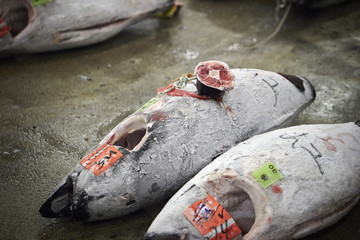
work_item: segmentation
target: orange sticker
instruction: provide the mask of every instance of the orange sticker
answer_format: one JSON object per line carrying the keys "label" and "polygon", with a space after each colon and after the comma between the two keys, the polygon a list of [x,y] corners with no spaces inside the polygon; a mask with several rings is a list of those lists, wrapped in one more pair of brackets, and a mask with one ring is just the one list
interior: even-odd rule
{"label": "orange sticker", "polygon": [[86,157],[80,161],[81,166],[82,165],[91,172],[92,172],[97,176],[102,172],[106,170],[107,169],[122,156],[123,156],[121,152],[120,152],[114,147],[106,143],[101,146],[91,153]]}
{"label": "orange sticker", "polygon": [[241,233],[241,230],[227,211],[209,194],[207,197],[203,199],[196,202],[188,208],[183,212],[186,217],[195,227],[202,235],[206,239],[210,240],[223,239],[232,239]]}

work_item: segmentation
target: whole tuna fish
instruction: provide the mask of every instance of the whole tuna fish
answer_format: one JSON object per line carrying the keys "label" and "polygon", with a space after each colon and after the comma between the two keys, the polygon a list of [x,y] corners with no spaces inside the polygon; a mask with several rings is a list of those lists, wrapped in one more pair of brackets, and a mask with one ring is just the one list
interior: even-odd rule
{"label": "whole tuna fish", "polygon": [[[197,95],[195,86],[189,83],[182,88],[175,88],[171,85],[133,114],[122,121],[94,148],[80,162],[61,182],[53,193],[40,209],[40,213],[45,217],[59,217],[72,215],[79,219],[90,221],[107,219],[122,216],[169,197],[193,176],[215,158],[239,142],[257,134],[287,125],[297,114],[314,100],[316,94],[311,84],[304,78],[255,69],[224,69],[225,63],[211,61],[197,66],[220,64],[217,68],[224,70],[205,69],[200,77],[209,84],[211,79],[205,76],[206,71],[215,80],[218,76],[223,83],[227,80],[223,78],[234,78],[234,84],[221,96],[214,99]],[[185,77],[173,84],[179,86],[179,81]]]}
{"label": "whole tuna fish", "polygon": [[101,0],[103,1],[93,0],[80,1],[68,0],[0,0],[0,24],[2,19],[4,26],[0,27],[0,57],[6,57],[18,52],[28,52],[32,53],[66,49],[71,48],[89,45],[103,41],[117,34],[126,27],[136,22],[152,15],[160,11],[163,11],[174,6],[174,0]]}
{"label": "whole tuna fish", "polygon": [[306,125],[277,130],[259,135],[239,144],[216,159],[202,170],[173,196],[156,218],[145,235],[145,239],[228,239],[263,240],[297,239],[319,230],[334,223],[346,214],[359,200],[360,192],[360,120],[356,123],[317,125]]}

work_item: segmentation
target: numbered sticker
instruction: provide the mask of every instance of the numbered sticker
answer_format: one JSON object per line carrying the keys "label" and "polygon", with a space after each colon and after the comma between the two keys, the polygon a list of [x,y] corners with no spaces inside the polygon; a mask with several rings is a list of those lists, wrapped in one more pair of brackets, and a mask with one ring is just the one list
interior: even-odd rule
{"label": "numbered sticker", "polygon": [[258,169],[252,174],[255,179],[265,188],[269,187],[271,185],[279,180],[283,178],[283,176],[276,167],[274,163],[270,162]]}
{"label": "numbered sticker", "polygon": [[97,176],[102,172],[109,168],[109,167],[121,157],[123,156],[121,152],[119,152],[116,148],[112,146],[107,144],[104,144],[98,148],[86,157],[80,161],[81,166],[82,165],[91,172],[92,172]]}
{"label": "numbered sticker", "polygon": [[33,5],[34,7],[40,5],[52,2],[52,0],[31,0],[32,7]]}
{"label": "numbered sticker", "polygon": [[183,212],[185,216],[195,227],[201,234],[205,239],[210,240],[214,240],[219,239],[228,240],[232,239],[241,233],[241,230],[227,211],[209,194],[207,197],[203,199],[196,202],[188,208]]}
{"label": "numbered sticker", "polygon": [[142,106],[142,107],[137,110],[136,112],[140,112],[143,111],[152,105],[160,100],[160,98],[156,97],[157,98],[153,98]]}

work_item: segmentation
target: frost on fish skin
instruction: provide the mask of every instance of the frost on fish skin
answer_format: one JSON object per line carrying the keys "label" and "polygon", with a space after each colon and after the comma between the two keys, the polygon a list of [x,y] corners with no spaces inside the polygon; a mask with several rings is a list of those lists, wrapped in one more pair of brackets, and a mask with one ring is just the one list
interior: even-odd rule
{"label": "frost on fish skin", "polygon": [[[145,239],[160,239],[170,235],[180,229],[186,229],[185,239],[203,239],[198,231],[183,214],[183,211],[194,203],[210,194],[227,210],[238,225],[243,229],[243,239],[250,240],[266,239],[275,240],[297,239],[320,230],[334,223],[350,211],[353,206],[358,202],[360,195],[360,180],[359,176],[360,168],[360,129],[356,123],[343,123],[345,124],[309,125],[295,126],[255,136],[237,145],[216,159],[203,169],[181,188],[168,202],[156,218],[145,235]],[[263,188],[252,174],[270,161],[274,164],[284,177],[269,187]],[[331,143],[336,146],[336,151],[328,148],[325,139],[331,139]]]}
{"label": "frost on fish skin", "polygon": [[[235,78],[234,88],[222,96],[223,105],[213,99],[201,99],[190,97],[169,96],[165,94],[154,100],[154,104],[131,115],[116,126],[90,153],[107,143],[117,148],[122,156],[106,170],[96,175],[86,167],[80,163],[71,173],[73,185],[68,202],[63,202],[65,208],[70,207],[74,216],[86,221],[102,220],[122,216],[169,197],[180,187],[200,170],[220,155],[237,143],[262,132],[288,125],[297,114],[314,100],[315,96],[313,88],[307,80],[302,79],[305,90],[301,90],[288,79],[276,73],[255,69],[232,69]],[[195,92],[195,86],[188,84],[183,90]],[[41,209],[41,212],[46,212],[51,209]],[[224,104],[231,109],[230,113]],[[57,199],[53,196],[49,201]]]}

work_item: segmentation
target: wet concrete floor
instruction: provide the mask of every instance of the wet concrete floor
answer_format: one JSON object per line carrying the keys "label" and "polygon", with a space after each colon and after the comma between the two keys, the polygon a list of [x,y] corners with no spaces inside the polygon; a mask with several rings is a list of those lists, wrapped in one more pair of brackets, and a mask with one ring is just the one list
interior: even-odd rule
{"label": "wet concrete floor", "polygon": [[[163,87],[183,73],[191,73],[198,62],[213,59],[225,61],[233,68],[241,67],[256,68],[304,76],[311,80],[317,92],[317,100],[298,116],[294,124],[321,123],[336,123],[354,121],[360,118],[360,1],[351,1],[325,9],[311,10],[293,7],[280,33],[274,38],[263,45],[251,46],[270,35],[277,25],[274,19],[275,1],[231,0],[226,1],[204,0],[183,0],[183,9],[176,18],[167,20],[150,19],[134,25],[114,38],[94,46],[60,52],[22,56],[0,60],[0,177],[0,239],[120,239],[127,240],[140,239],[165,202],[118,219],[94,223],[84,223],[69,219],[46,219],[39,216],[38,209],[57,184],[81,159],[87,150],[95,144],[115,125],[150,99],[159,87]],[[349,214],[336,224],[304,239],[360,239],[360,203]]]}

